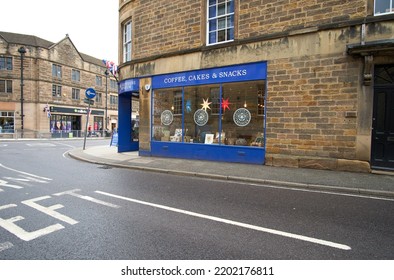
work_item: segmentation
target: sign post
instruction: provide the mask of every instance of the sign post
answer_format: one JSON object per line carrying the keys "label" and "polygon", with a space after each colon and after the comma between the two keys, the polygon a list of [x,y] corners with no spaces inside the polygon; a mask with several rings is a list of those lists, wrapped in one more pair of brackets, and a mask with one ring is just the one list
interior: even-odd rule
{"label": "sign post", "polygon": [[86,144],[86,140],[88,129],[89,118],[90,112],[90,106],[94,104],[94,100],[92,100],[96,95],[96,91],[92,88],[88,88],[85,92],[86,97],[84,100],[84,102],[88,104],[87,117],[86,122],[84,139],[83,150],[85,150]]}

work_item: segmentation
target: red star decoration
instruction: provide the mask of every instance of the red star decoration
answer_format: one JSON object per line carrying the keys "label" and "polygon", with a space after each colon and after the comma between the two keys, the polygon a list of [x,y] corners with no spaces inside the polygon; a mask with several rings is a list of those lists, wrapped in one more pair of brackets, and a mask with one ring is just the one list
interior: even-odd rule
{"label": "red star decoration", "polygon": [[226,109],[230,110],[229,104],[230,105],[231,103],[229,102],[229,98],[226,99],[222,98],[222,108],[224,113]]}

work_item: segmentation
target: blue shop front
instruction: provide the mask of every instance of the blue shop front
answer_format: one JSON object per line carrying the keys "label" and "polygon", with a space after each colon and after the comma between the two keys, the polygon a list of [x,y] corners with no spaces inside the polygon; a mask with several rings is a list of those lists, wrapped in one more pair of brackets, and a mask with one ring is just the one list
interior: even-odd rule
{"label": "blue shop front", "polygon": [[[150,124],[150,150],[139,150],[140,156],[151,156],[244,163],[265,164],[265,146],[266,140],[265,119],[267,88],[267,62],[260,62],[205,69],[158,75],[151,77]],[[127,80],[121,82],[119,98],[119,152],[135,148],[130,142],[131,125],[125,125],[126,120],[130,123],[130,101],[133,94],[137,94],[140,81],[136,78]],[[128,89],[122,91],[122,84],[128,83]],[[122,137],[127,137],[121,146]],[[121,130],[127,131],[122,135]],[[146,116],[150,114],[140,114]]]}

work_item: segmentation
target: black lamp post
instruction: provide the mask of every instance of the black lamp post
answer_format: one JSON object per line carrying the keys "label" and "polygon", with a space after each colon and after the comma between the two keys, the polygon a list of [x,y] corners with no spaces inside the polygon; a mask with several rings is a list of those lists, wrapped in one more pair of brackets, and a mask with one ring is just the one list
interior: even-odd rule
{"label": "black lamp post", "polygon": [[107,69],[105,71],[106,80],[106,84],[105,101],[105,133],[107,133],[107,128],[108,130],[107,123],[108,119],[107,115],[107,111],[108,107],[107,109],[108,99],[107,101],[108,97],[108,87],[107,83],[108,81],[108,77],[109,73]]}
{"label": "black lamp post", "polygon": [[26,52],[26,50],[23,46],[19,48],[18,51],[20,53],[21,65],[21,75],[20,79],[21,93],[21,138],[23,138],[24,126],[24,115],[23,106],[24,98],[23,91],[24,85],[23,72],[24,68],[23,64],[24,56]]}

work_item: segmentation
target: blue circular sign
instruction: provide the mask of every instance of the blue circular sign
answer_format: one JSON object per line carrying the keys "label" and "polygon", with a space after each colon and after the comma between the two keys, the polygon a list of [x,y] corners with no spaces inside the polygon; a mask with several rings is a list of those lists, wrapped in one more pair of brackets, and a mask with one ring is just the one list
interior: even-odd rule
{"label": "blue circular sign", "polygon": [[87,90],[86,88],[85,94],[88,99],[92,99],[95,98],[96,94],[96,91],[92,88],[88,88]]}

